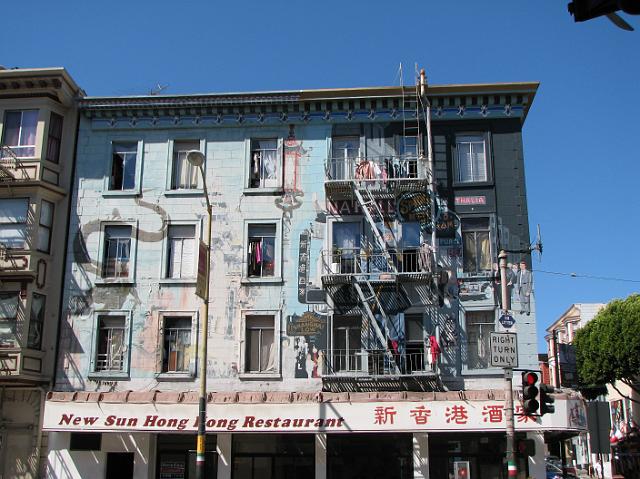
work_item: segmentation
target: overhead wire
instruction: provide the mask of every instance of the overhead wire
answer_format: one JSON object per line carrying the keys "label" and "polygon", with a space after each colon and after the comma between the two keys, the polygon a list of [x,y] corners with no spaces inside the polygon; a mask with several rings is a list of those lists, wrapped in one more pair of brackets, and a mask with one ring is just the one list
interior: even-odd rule
{"label": "overhead wire", "polygon": [[601,276],[586,274],[581,274],[573,272],[560,272],[543,270],[537,269],[533,269],[534,272],[562,276],[566,276],[574,278],[590,279],[612,281],[624,282],[635,283],[640,283],[640,280],[634,279],[611,277]]}

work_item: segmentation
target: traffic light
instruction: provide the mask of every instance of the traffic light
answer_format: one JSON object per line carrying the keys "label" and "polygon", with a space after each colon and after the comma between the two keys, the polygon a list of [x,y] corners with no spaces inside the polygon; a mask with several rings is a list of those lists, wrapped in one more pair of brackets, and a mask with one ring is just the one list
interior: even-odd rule
{"label": "traffic light", "polygon": [[541,416],[548,413],[551,414],[555,412],[555,405],[554,407],[555,398],[549,395],[555,392],[555,388],[550,385],[542,384],[540,387],[540,414]]}
{"label": "traffic light", "polygon": [[592,19],[600,16],[609,15],[619,10],[623,10],[627,14],[640,14],[640,3],[636,0],[574,0],[567,5],[569,13],[573,15],[576,22],[580,22]]}
{"label": "traffic light", "polygon": [[522,384],[523,406],[523,414],[530,416],[537,413],[540,405],[538,401],[538,395],[539,391],[537,386],[538,376],[535,372],[529,371],[522,372]]}

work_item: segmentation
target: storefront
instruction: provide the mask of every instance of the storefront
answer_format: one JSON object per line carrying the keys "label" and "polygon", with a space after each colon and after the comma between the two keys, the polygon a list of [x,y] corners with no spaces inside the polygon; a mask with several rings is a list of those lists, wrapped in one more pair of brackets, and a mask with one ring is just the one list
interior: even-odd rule
{"label": "storefront", "polygon": [[[472,399],[452,393],[210,393],[207,411],[207,477],[222,479],[255,479],[312,477],[334,479],[358,479],[367,477],[448,479],[457,470],[465,468],[473,479],[504,478],[504,405],[501,398],[489,398],[490,391],[475,391]],[[44,429],[50,434],[48,466],[59,478],[70,477],[176,479],[193,479],[195,438],[198,423],[197,404],[189,395],[174,395],[174,403],[158,392],[146,402],[136,402],[133,393],[51,393],[45,407]],[[517,437],[537,440],[535,455],[528,461],[521,458],[520,471],[538,478],[544,454],[542,430],[580,430],[571,420],[577,408],[584,408],[581,400],[557,398],[555,415],[538,419],[516,416]],[[81,437],[99,434],[102,439],[90,445],[91,454],[77,450],[77,444],[90,444]]]}

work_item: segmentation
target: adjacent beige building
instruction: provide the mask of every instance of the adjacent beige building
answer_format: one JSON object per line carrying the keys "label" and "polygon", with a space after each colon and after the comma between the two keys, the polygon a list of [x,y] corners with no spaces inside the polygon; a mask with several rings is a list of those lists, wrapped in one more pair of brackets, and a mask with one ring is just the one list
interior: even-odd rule
{"label": "adjacent beige building", "polygon": [[69,194],[71,187],[77,125],[76,99],[85,94],[63,68],[27,69],[6,69],[0,67],[0,383],[0,479],[38,477],[41,456],[46,452],[46,438],[42,437],[40,425],[45,392],[49,389],[54,373],[68,216]]}

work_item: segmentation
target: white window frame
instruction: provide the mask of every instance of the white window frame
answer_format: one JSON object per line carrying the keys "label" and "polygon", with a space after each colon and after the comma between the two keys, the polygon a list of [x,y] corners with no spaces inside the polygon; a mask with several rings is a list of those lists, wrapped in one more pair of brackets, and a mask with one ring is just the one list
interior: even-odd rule
{"label": "white window frame", "polygon": [[[169,221],[165,222],[165,233],[162,244],[162,260],[160,276],[160,283],[167,284],[173,283],[186,284],[195,284],[197,280],[198,252],[200,239],[202,232],[202,223],[198,221],[176,220],[178,221]],[[194,267],[193,276],[188,278],[170,278],[168,265],[169,259],[169,226],[194,226],[194,256],[193,261]]]}
{"label": "white window frame", "polygon": [[[113,138],[109,143],[109,149],[107,165],[107,170],[105,174],[103,192],[103,196],[137,196],[141,194],[141,181],[142,165],[144,157],[144,145],[143,140],[128,138]],[[137,145],[136,152],[135,179],[135,183],[134,188],[124,190],[111,190],[110,188],[113,163],[113,155],[115,145],[124,143],[133,144]]]}
{"label": "white window frame", "polygon": [[[282,312],[279,310],[242,310],[241,315],[240,342],[240,354],[239,361],[240,369],[239,378],[242,380],[261,379],[259,380],[272,379],[282,379],[281,364],[281,332]],[[254,316],[272,316],[274,321],[274,326],[275,366],[274,371],[260,372],[247,372],[247,317]]]}
{"label": "white window frame", "polygon": [[[88,375],[89,379],[95,378],[102,379],[110,378],[115,379],[129,379],[130,369],[131,345],[131,334],[132,310],[96,310],[93,314],[93,323],[92,346],[90,362],[90,371]],[[99,342],[99,324],[100,318],[105,316],[108,317],[124,317],[124,339],[123,366],[121,371],[96,371]]]}
{"label": "white window frame", "polygon": [[[8,109],[4,111],[2,118],[2,130],[1,143],[12,149],[13,153],[19,158],[38,158],[39,154],[39,136],[40,122],[41,110],[37,108],[28,108],[24,109]],[[34,137],[35,143],[32,145],[24,145],[20,144],[23,128],[22,123],[24,112],[34,111],[37,112],[36,128]],[[6,144],[6,131],[7,133],[6,123],[7,113],[16,113],[17,112],[21,113],[20,129],[19,134],[18,145],[10,145]],[[24,155],[20,154],[20,151],[16,151],[16,148],[33,148],[33,155]]]}
{"label": "white window frame", "polygon": [[187,196],[192,195],[196,196],[204,194],[204,190],[201,184],[202,180],[200,171],[197,171],[199,188],[188,189],[178,188],[173,188],[174,162],[174,150],[176,142],[188,142],[199,143],[199,150],[206,157],[203,166],[205,173],[207,169],[206,148],[206,140],[189,137],[184,138],[173,138],[168,141],[166,181],[165,190],[164,194],[168,196],[175,195],[182,195]]}
{"label": "white window frame", "polygon": [[[199,315],[197,311],[191,310],[162,310],[158,312],[158,323],[159,327],[158,340],[159,355],[157,380],[168,380],[193,379],[196,375],[198,361],[199,333]],[[191,317],[191,348],[193,352],[192,356],[189,362],[189,367],[187,371],[171,372],[167,372],[163,371],[164,357],[164,344],[165,324],[166,318],[175,318],[178,317]]]}
{"label": "white window frame", "polygon": [[[490,143],[490,138],[488,133],[484,132],[461,132],[456,134],[455,138],[454,159],[454,184],[460,185],[477,184],[486,184],[490,183],[492,177],[491,170],[491,151],[489,147]],[[460,144],[467,144],[476,143],[480,141],[461,141],[464,140],[482,140],[484,147],[484,160],[485,172],[484,179],[461,179],[460,152],[461,154]]]}
{"label": "white window frame", "polygon": [[[135,283],[135,278],[137,258],[137,243],[138,225],[137,221],[107,221],[101,222],[100,229],[100,236],[98,254],[98,266],[96,274],[95,284],[131,284]],[[131,238],[129,264],[130,272],[129,276],[125,278],[111,278],[103,277],[105,256],[105,248],[106,228],[110,226],[131,226]]]}
{"label": "white window frame", "polygon": [[[469,357],[468,342],[469,344],[468,335],[468,330],[467,313],[493,313],[494,322],[493,332],[498,331],[496,312],[495,307],[492,306],[488,307],[475,308],[472,310],[464,310],[464,314],[462,324],[464,335],[466,339],[463,346],[467,359],[466,361],[462,361],[462,375],[485,375],[502,374],[502,369],[490,365],[490,359],[487,360],[489,364],[487,368],[478,368],[470,369],[468,362]],[[487,357],[489,358],[490,354],[490,347],[489,336],[487,339]],[[488,325],[489,323],[482,323]]]}
{"label": "white window frame", "polygon": [[[358,135],[335,135],[330,138],[328,147],[330,163],[327,167],[326,175],[328,180],[350,180],[355,178],[355,170],[356,166],[366,151],[366,141],[363,141],[363,137]],[[338,156],[334,156],[334,150],[336,141],[349,141],[354,140],[358,145],[358,149],[355,156],[352,157],[346,154]],[[340,150],[344,153],[345,149]],[[343,164],[342,160],[345,160]]]}
{"label": "white window frame", "polygon": [[[273,194],[283,192],[284,178],[283,172],[284,164],[284,141],[281,135],[276,133],[269,135],[268,132],[262,132],[260,136],[253,136],[245,140],[245,164],[244,187],[243,192],[245,195],[260,194]],[[276,141],[276,152],[277,178],[275,187],[250,187],[252,154],[254,141]]]}
{"label": "white window frame", "polygon": [[26,204],[26,213],[24,222],[0,222],[0,226],[13,225],[21,225],[24,229],[24,242],[21,247],[5,247],[12,250],[24,250],[29,248],[29,235],[30,231],[29,224],[29,216],[31,208],[30,197],[17,197],[15,198],[4,198],[0,199],[0,201],[12,201],[23,200]]}
{"label": "white window frame", "polygon": [[[244,231],[243,236],[244,240],[243,255],[243,268],[242,283],[282,283],[282,218],[271,218],[269,219],[248,219],[244,221]],[[262,277],[249,277],[248,272],[248,260],[249,238],[249,227],[255,225],[276,225],[275,244],[274,276]]]}

